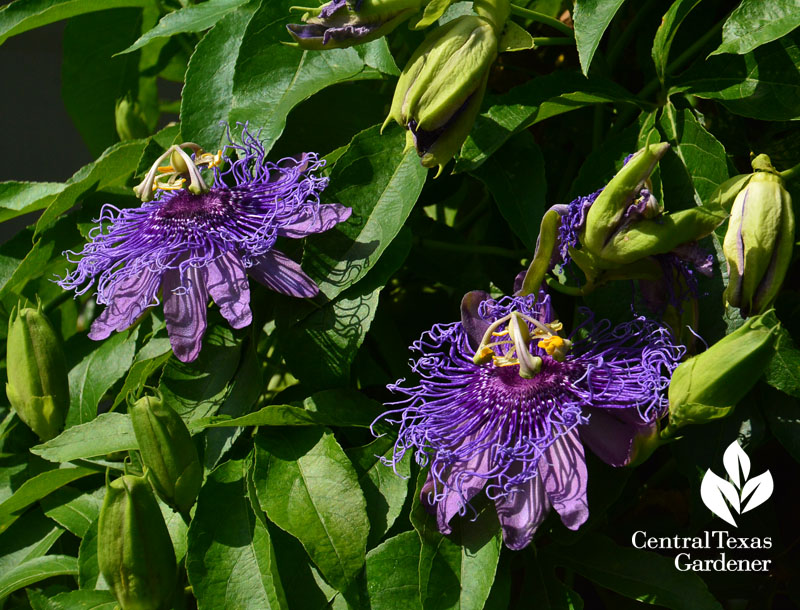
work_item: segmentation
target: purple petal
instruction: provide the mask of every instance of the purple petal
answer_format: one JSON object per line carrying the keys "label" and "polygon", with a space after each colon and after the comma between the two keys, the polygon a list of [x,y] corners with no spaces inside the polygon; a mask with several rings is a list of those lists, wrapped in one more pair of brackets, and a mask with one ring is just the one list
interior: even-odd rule
{"label": "purple petal", "polygon": [[253,278],[275,291],[292,296],[303,298],[315,296],[319,291],[318,286],[302,270],[299,264],[277,251],[271,250],[263,255],[257,264],[247,270]]}
{"label": "purple petal", "polygon": [[161,274],[146,269],[119,281],[109,297],[109,302],[103,313],[93,322],[88,337],[94,340],[102,340],[106,338],[114,331],[121,331],[132,325],[146,308],[155,304],[155,296],[161,282]]}
{"label": "purple petal", "polygon": [[189,267],[185,274],[184,286],[181,285],[179,272],[173,271],[166,273],[163,280],[164,312],[168,334],[173,351],[178,359],[184,362],[194,361],[199,354],[202,346],[202,338],[207,326],[207,315],[208,292],[206,287],[207,277],[206,270]]}
{"label": "purple petal", "polygon": [[657,430],[657,422],[650,423],[643,421],[636,408],[620,409],[597,409],[592,409],[589,424],[581,427],[581,439],[595,454],[608,464],[617,467],[628,465],[635,457],[636,441],[640,438],[652,436]]}
{"label": "purple petal", "polygon": [[548,514],[551,505],[548,499],[542,480],[537,476],[520,485],[519,489],[506,496],[499,497],[495,501],[498,516],[502,529],[503,538],[506,546],[513,550],[519,550],[527,546],[531,541],[536,530]]}
{"label": "purple petal", "polygon": [[467,503],[485,486],[490,469],[489,460],[489,450],[475,453],[469,460],[456,462],[448,469],[446,480],[448,487],[444,492],[444,497],[438,501],[436,508],[437,521],[440,532],[444,534],[449,534],[453,531],[449,523],[456,514],[463,514]]}
{"label": "purple petal", "polygon": [[219,307],[221,313],[235,329],[243,328],[252,322],[252,315],[249,303],[250,299],[249,285],[245,270],[239,258],[229,251],[209,264],[207,268],[208,278],[208,290],[211,296]]}
{"label": "purple petal", "polygon": [[491,325],[479,315],[479,309],[480,303],[490,297],[488,293],[476,290],[465,294],[461,302],[461,317],[462,325],[467,334],[471,349],[478,349],[486,330]]}
{"label": "purple petal", "polygon": [[326,204],[316,207],[307,207],[301,210],[291,223],[278,229],[277,235],[292,238],[302,238],[311,233],[321,233],[329,230],[339,223],[348,219],[352,213],[352,209],[341,204]]}
{"label": "purple petal", "polygon": [[566,527],[575,531],[587,520],[589,513],[586,495],[587,473],[584,450],[577,431],[573,429],[557,439],[545,452],[539,463],[539,475],[542,479],[548,497]]}

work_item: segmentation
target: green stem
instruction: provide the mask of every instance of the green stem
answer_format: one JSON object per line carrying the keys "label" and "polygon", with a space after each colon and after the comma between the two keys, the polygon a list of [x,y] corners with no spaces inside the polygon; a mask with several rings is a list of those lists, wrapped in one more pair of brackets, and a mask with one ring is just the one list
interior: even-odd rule
{"label": "green stem", "polygon": [[532,39],[536,47],[547,46],[573,46],[575,43],[574,38],[556,37],[533,37]]}
{"label": "green stem", "polygon": [[514,251],[499,247],[491,246],[469,245],[456,244],[435,240],[421,238],[416,241],[421,247],[431,249],[454,252],[461,252],[473,254],[483,254],[514,259],[519,259],[525,257],[528,253],[526,250]]}
{"label": "green stem", "polygon": [[556,278],[548,277],[545,281],[549,287],[558,292],[571,296],[584,296],[593,290],[593,286],[589,283],[583,286],[568,286],[560,284]]}
{"label": "green stem", "polygon": [[65,290],[58,296],[46,304],[43,309],[44,312],[47,316],[65,302],[75,297],[71,292]]}
{"label": "green stem", "polygon": [[557,19],[544,14],[521,7],[511,3],[511,14],[526,18],[552,27],[562,32],[571,38],[574,38],[574,31],[567,25]]}
{"label": "green stem", "polygon": [[788,181],[798,177],[800,174],[800,163],[799,164],[791,168],[778,173],[784,181]]}

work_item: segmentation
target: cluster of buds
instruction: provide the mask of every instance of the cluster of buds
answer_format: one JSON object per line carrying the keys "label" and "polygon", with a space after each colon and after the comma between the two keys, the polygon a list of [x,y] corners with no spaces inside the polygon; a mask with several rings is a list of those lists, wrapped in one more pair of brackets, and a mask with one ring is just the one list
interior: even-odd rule
{"label": "cluster of buds", "polygon": [[23,422],[35,432],[43,442],[58,435],[64,423],[70,402],[68,378],[64,355],[59,338],[39,304],[37,308],[19,307],[12,311],[9,321],[6,358],[8,379],[6,392],[11,406]]}
{"label": "cluster of buds", "polygon": [[739,307],[744,316],[758,314],[767,310],[777,296],[791,261],[795,230],[795,222],[791,198],[780,177],[767,156],[762,154],[756,157],[752,163],[754,173],[744,178],[733,179],[740,188],[732,205],[728,228],[723,243],[723,250],[728,266],[729,282],[723,297],[729,305]]}
{"label": "cluster of buds", "polygon": [[160,509],[147,481],[142,477],[124,475],[107,485],[105,499],[100,513],[98,527],[98,563],[100,571],[123,610],[165,610],[169,608],[177,585],[177,565],[172,542]]}

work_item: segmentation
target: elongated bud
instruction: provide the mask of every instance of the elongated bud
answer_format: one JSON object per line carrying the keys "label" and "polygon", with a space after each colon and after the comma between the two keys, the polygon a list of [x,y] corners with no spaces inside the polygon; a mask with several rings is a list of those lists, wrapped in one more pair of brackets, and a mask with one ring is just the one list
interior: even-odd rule
{"label": "elongated bud", "polygon": [[115,116],[116,130],[120,140],[124,141],[134,139],[147,137],[149,135],[148,130],[137,103],[133,101],[128,97],[117,100],[115,111]]}
{"label": "elongated bud", "polygon": [[131,407],[130,413],[142,460],[147,469],[147,474],[155,490],[164,501],[174,507],[182,514],[186,515],[196,499],[202,483],[202,469],[195,446],[187,427],[181,418],[174,410],[157,398],[144,396]]}
{"label": "elongated bud", "polygon": [[386,35],[401,23],[420,10],[422,0],[333,0],[319,7],[306,9],[302,24],[287,24],[287,29],[298,47],[310,50],[323,50],[347,47],[371,41]]}
{"label": "elongated bud", "polygon": [[670,436],[679,428],[688,424],[703,423],[726,416],[755,384],[769,363],[780,327],[775,317],[770,312],[748,319],[744,325],[713,345],[706,351],[682,363],[673,373],[669,389],[669,423],[664,436]]}
{"label": "elongated bud", "polygon": [[408,144],[415,147],[424,167],[439,167],[439,172],[460,148],[470,131],[483,99],[490,68],[497,55],[498,37],[491,21],[482,17],[467,15],[453,20],[429,34],[412,56],[398,80],[390,112],[385,124],[393,120],[408,130],[407,137]]}
{"label": "elongated bud", "polygon": [[729,282],[723,298],[730,304],[740,308],[744,316],[761,313],[771,305],[779,291],[791,261],[795,229],[795,222],[790,193],[784,187],[781,177],[774,171],[766,155],[761,155],[753,161],[754,169],[765,168],[760,171],[756,171],[734,200],[728,227],[723,244],[723,249],[729,269]]}
{"label": "elongated bud", "polygon": [[55,437],[62,427],[70,404],[68,379],[64,355],[59,338],[39,305],[36,309],[25,307],[13,310],[10,317],[7,344],[7,367],[8,381],[6,391],[10,404],[22,421],[27,425],[44,441]]}
{"label": "elongated bud", "polygon": [[99,518],[98,531],[98,564],[102,574],[123,610],[168,610],[176,584],[177,566],[172,543],[161,512],[149,485],[143,477],[125,475],[109,484]]}

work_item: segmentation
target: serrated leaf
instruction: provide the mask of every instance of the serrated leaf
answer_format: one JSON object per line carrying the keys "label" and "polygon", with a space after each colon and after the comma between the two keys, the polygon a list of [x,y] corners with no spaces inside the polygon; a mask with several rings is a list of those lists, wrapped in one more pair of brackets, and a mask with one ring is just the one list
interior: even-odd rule
{"label": "serrated leaf", "polygon": [[132,450],[138,448],[130,417],[126,414],[110,412],[102,414],[85,423],[70,427],[54,438],[46,442],[31,448],[31,452],[47,460],[55,462],[66,462],[84,458],[99,456],[114,452]]}
{"label": "serrated leaf", "polygon": [[26,508],[56,490],[78,479],[97,473],[99,471],[81,467],[69,467],[45,471],[27,480],[8,498],[0,504],[0,533],[4,532],[21,514]]}
{"label": "serrated leaf", "polygon": [[369,524],[364,496],[359,486],[355,470],[331,432],[324,427],[262,430],[256,440],[256,458],[254,480],[259,502],[271,521],[300,540],[328,583],[344,592],[354,581],[364,564]]}
{"label": "serrated leaf", "polygon": [[45,579],[55,576],[77,574],[77,558],[65,555],[48,555],[31,559],[0,575],[0,600],[17,590]]}
{"label": "serrated leaf", "polygon": [[67,428],[88,422],[96,417],[98,405],[105,394],[125,373],[129,368],[134,356],[139,327],[115,334],[101,343],[98,348],[91,352],[69,371],[70,405],[65,424]]}
{"label": "serrated leaf", "polygon": [[673,559],[651,552],[619,546],[606,536],[592,533],[580,538],[574,545],[566,546],[550,545],[545,553],[552,563],[570,568],[596,583],[629,598],[677,610],[722,610],[721,604],[714,598],[701,578],[692,571],[681,572],[675,569]]}
{"label": "serrated leaf", "polygon": [[267,528],[253,512],[248,495],[247,477],[248,463],[243,460],[225,462],[210,474],[199,495],[195,515],[191,523],[188,536],[187,573],[200,610],[226,608],[262,610],[275,610],[288,608],[277,570],[275,554]]}
{"label": "serrated leaf", "polygon": [[331,172],[331,192],[326,192],[325,197],[351,207],[353,211],[350,219],[321,235],[308,238],[303,259],[303,269],[318,283],[320,290],[328,299],[332,299],[366,275],[399,232],[419,196],[428,171],[421,166],[414,150],[405,151],[405,131],[397,127],[387,128],[382,136],[379,132],[379,126],[375,126],[356,135],[343,155],[338,159]]}
{"label": "serrated leaf", "polygon": [[574,4],[573,15],[576,44],[578,51],[580,64],[583,74],[587,75],[593,58],[602,37],[624,0],[575,0]]}
{"label": "serrated leaf", "polygon": [[0,44],[10,37],[57,21],[92,12],[123,7],[141,7],[147,4],[149,0],[18,0],[4,7],[0,12]]}
{"label": "serrated leaf", "polygon": [[21,182],[9,181],[0,183],[0,222],[4,222],[13,218],[42,209],[47,207],[66,186],[62,183],[42,182]]}
{"label": "serrated leaf", "polygon": [[475,176],[485,184],[491,193],[498,208],[510,227],[517,235],[531,252],[535,251],[542,217],[545,211],[547,188],[544,159],[541,150],[529,132],[522,132],[512,138],[486,162],[475,171]]}
{"label": "serrated leaf", "polygon": [[420,601],[418,567],[420,550],[420,540],[414,531],[402,533],[386,541],[371,551],[366,558],[367,593],[371,610],[422,610],[422,605]]}
{"label": "serrated leaf", "polygon": [[655,65],[658,78],[663,82],[671,48],[674,38],[681,24],[692,10],[698,5],[701,0],[675,0],[663,18],[654,38],[651,54]]}
{"label": "serrated leaf", "polygon": [[672,92],[688,92],[703,98],[717,100],[733,113],[761,120],[780,121],[800,118],[800,47],[794,37],[788,36],[741,56],[715,56],[685,72]]}
{"label": "serrated leaf", "polygon": [[249,0],[209,0],[201,4],[188,6],[166,14],[159,21],[156,26],[145,33],[121,53],[129,53],[138,49],[158,38],[172,36],[176,34],[191,32],[200,32],[213,26],[229,12],[249,2]]}
{"label": "serrated leaf", "polygon": [[722,44],[711,54],[730,53],[745,54],[762,45],[778,39],[792,31],[800,25],[800,13],[796,0],[742,0],[741,4],[730,14],[723,27]]}

